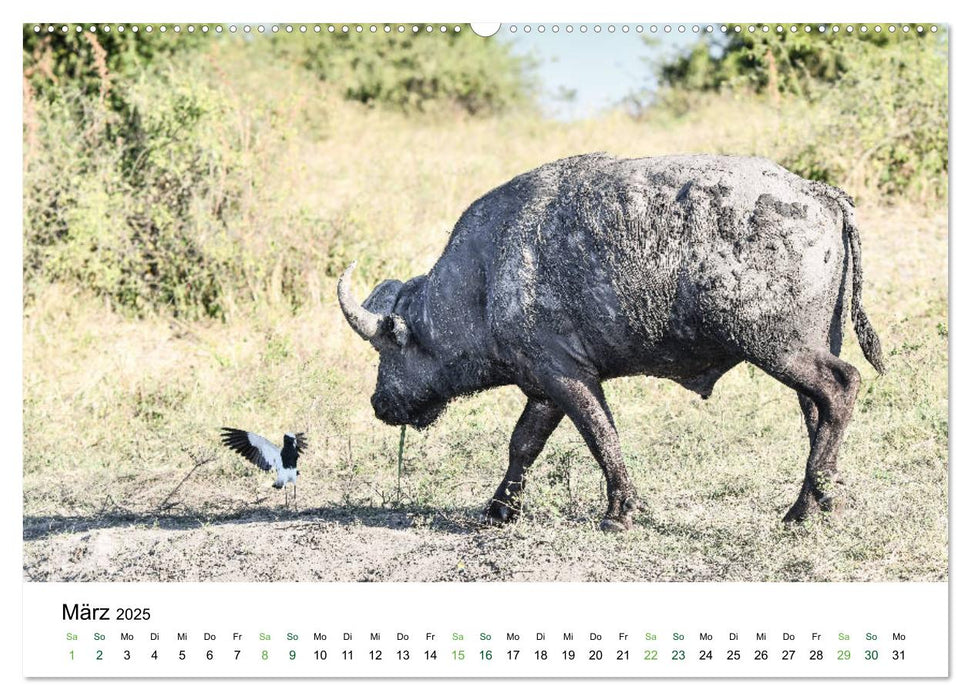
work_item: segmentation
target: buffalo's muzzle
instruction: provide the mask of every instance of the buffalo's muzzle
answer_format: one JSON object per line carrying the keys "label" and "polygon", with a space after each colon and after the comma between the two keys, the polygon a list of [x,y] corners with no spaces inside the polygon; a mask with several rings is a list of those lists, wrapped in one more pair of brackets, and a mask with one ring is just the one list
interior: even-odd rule
{"label": "buffalo's muzzle", "polygon": [[377,418],[383,422],[393,425],[399,425],[404,422],[392,401],[384,394],[375,393],[371,399],[371,403]]}

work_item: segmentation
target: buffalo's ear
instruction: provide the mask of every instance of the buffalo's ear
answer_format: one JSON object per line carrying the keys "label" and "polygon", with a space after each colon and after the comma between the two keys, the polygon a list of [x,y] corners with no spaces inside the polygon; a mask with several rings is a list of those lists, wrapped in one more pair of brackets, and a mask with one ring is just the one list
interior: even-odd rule
{"label": "buffalo's ear", "polygon": [[423,334],[423,320],[425,316],[425,294],[428,277],[424,275],[419,275],[410,279],[403,284],[397,294],[393,312],[387,322],[387,328],[398,347],[405,347],[410,344],[419,344],[419,340]]}
{"label": "buffalo's ear", "polygon": [[400,281],[389,279],[378,284],[363,303],[364,308],[383,317],[383,322],[379,330],[381,337],[398,347],[405,347],[408,343],[410,336],[408,326],[402,317],[393,312],[403,289],[406,285]]}
{"label": "buffalo's ear", "polygon": [[387,316],[391,314],[394,308],[401,290],[404,285],[401,281],[394,279],[389,279],[383,281],[376,286],[363,303],[364,308],[373,313],[383,316]]}
{"label": "buffalo's ear", "polygon": [[412,338],[407,324],[404,319],[396,314],[390,314],[387,318],[386,334],[393,339],[397,346],[403,348],[407,346]]}

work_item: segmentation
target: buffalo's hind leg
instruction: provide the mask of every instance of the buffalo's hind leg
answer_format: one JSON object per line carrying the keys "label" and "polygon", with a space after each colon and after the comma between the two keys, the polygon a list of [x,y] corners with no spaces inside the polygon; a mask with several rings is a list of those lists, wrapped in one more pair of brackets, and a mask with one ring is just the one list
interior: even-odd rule
{"label": "buffalo's hind leg", "polygon": [[515,519],[520,513],[522,505],[522,493],[525,482],[525,471],[535,460],[543,449],[547,440],[561,420],[564,414],[555,404],[547,400],[529,398],[525,408],[513,432],[509,447],[509,465],[505,476],[494,495],[486,514],[489,522],[499,524]]}
{"label": "buffalo's hind leg", "polygon": [[819,416],[818,410],[814,402],[807,396],[801,392],[797,392],[799,402],[804,418],[811,448],[817,432]]}
{"label": "buffalo's hind leg", "polygon": [[[784,518],[785,522],[802,520],[806,517],[813,503],[812,488],[812,483],[807,463],[807,472],[802,487],[795,503]],[[819,413],[815,403],[804,393],[797,391],[800,407],[803,413],[808,435],[811,451],[815,441],[819,422]]]}
{"label": "buffalo's hind leg", "polygon": [[846,428],[850,420],[860,384],[860,374],[853,366],[827,351],[800,351],[791,359],[783,370],[772,374],[798,392],[810,439],[810,452],[807,462],[805,479],[796,501],[784,517],[785,522],[801,521],[806,518],[814,500],[824,512],[835,508],[833,484],[837,482],[837,458]]}

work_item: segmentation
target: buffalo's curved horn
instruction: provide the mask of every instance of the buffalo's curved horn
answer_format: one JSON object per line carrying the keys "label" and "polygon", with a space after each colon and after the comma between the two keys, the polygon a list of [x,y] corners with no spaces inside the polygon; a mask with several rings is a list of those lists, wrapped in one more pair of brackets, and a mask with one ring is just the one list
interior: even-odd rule
{"label": "buffalo's curved horn", "polygon": [[364,339],[370,342],[375,340],[384,320],[383,316],[369,311],[355,300],[350,290],[349,281],[352,272],[356,266],[356,261],[350,264],[340,277],[338,283],[338,300],[345,318],[354,331]]}

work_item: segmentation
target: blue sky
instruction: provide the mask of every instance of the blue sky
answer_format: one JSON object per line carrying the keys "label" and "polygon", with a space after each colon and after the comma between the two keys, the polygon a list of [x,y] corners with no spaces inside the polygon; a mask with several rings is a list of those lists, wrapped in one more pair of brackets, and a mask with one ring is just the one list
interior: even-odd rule
{"label": "blue sky", "polygon": [[[512,42],[516,54],[531,55],[539,61],[537,73],[542,85],[541,104],[550,115],[565,120],[585,118],[614,105],[631,92],[640,88],[654,86],[649,60],[653,61],[685,52],[698,38],[689,25],[682,35],[675,26],[667,35],[659,25],[657,33],[650,34],[650,24],[643,25],[643,34],[636,33],[637,24],[629,24],[629,33],[623,33],[621,25],[613,25],[616,31],[609,33],[606,24],[600,25],[601,31],[596,33],[589,23],[586,32],[579,32],[579,25],[573,25],[573,32],[567,32],[563,24],[557,33],[553,33],[549,24],[541,34],[533,24],[528,34],[520,24],[514,34],[509,25],[503,25],[496,37],[501,40]],[[575,102],[569,105],[553,97],[561,86],[578,92]],[[643,42],[643,36],[652,36],[655,40],[651,46]]]}

